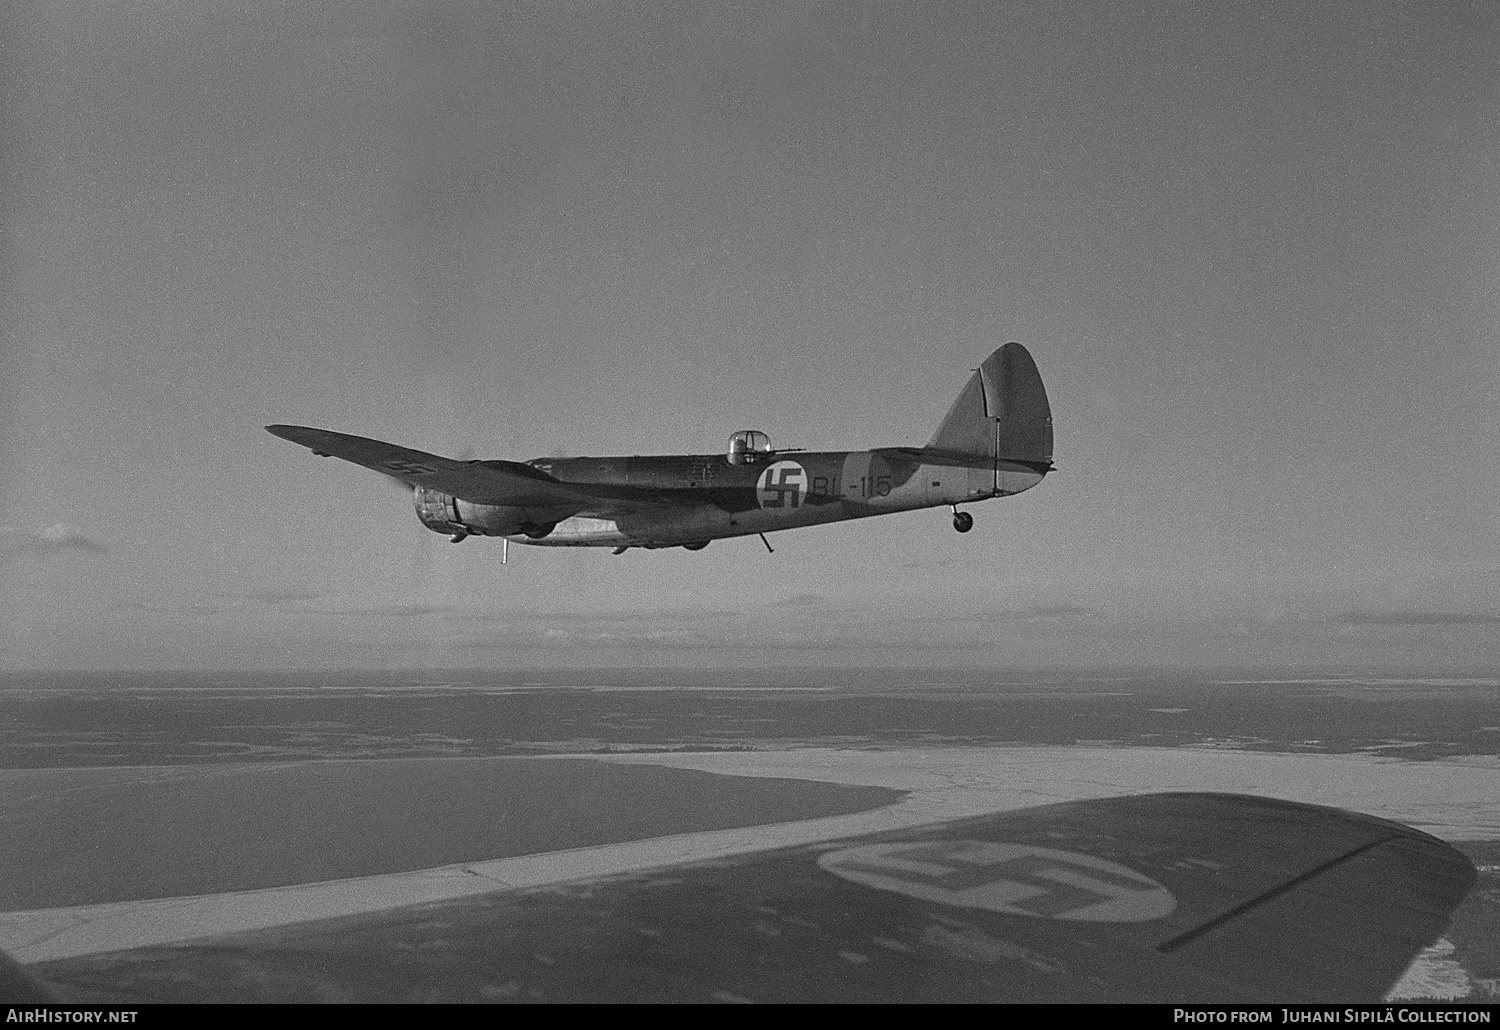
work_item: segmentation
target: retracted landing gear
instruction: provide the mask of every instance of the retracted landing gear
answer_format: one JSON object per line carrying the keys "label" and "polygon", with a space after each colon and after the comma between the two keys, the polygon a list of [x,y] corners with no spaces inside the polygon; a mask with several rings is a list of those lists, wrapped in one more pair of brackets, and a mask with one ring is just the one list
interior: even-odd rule
{"label": "retracted landing gear", "polygon": [[960,533],[967,533],[973,528],[973,517],[969,513],[958,511],[955,505],[954,509],[953,522],[954,529]]}

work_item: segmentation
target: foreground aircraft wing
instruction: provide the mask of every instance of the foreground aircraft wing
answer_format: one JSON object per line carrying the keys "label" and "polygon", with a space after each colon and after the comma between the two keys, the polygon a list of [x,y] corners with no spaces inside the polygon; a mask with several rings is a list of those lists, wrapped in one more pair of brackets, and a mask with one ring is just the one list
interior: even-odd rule
{"label": "foreground aircraft wing", "polygon": [[367,438],[301,426],[273,425],[265,427],[274,435],[306,447],[318,455],[338,457],[409,484],[431,489],[476,503],[525,507],[579,507],[590,495],[526,464],[496,460],[466,461],[451,459]]}
{"label": "foreground aircraft wing", "polygon": [[1379,1001],[1417,953],[1439,935],[1476,876],[1467,858],[1443,842],[1398,824],[1333,809],[1236,795],[1160,794],[1062,804],[818,844],[271,929],[200,942],[40,963],[27,970],[77,1002],[224,1001],[973,1001],[1326,1002]]}

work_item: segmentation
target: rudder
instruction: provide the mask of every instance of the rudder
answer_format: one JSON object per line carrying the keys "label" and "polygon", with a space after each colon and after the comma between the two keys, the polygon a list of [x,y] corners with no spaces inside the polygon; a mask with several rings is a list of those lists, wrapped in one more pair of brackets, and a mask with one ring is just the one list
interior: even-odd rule
{"label": "rudder", "polygon": [[1051,466],[1053,449],[1053,429],[1049,401],[1037,366],[1025,347],[1012,341],[993,352],[972,375],[928,444],[929,449]]}

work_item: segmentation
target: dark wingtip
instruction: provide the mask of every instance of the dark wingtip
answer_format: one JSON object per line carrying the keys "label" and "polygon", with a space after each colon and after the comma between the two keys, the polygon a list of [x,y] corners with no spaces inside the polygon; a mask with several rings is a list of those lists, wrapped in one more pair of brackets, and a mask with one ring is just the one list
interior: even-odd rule
{"label": "dark wingtip", "polygon": [[332,434],[326,431],[302,426],[276,424],[265,426],[266,430],[273,435],[297,444],[310,447],[327,440],[330,436],[336,437],[340,434]]}

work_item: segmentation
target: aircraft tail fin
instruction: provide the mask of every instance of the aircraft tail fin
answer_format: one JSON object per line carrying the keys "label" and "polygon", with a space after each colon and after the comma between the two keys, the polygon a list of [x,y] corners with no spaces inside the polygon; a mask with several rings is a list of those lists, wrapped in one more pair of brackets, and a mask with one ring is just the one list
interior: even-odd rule
{"label": "aircraft tail fin", "polygon": [[1053,447],[1053,426],[1048,398],[1038,369],[1027,349],[1018,343],[1007,343],[989,356],[970,378],[926,447],[936,450],[1051,466]]}

